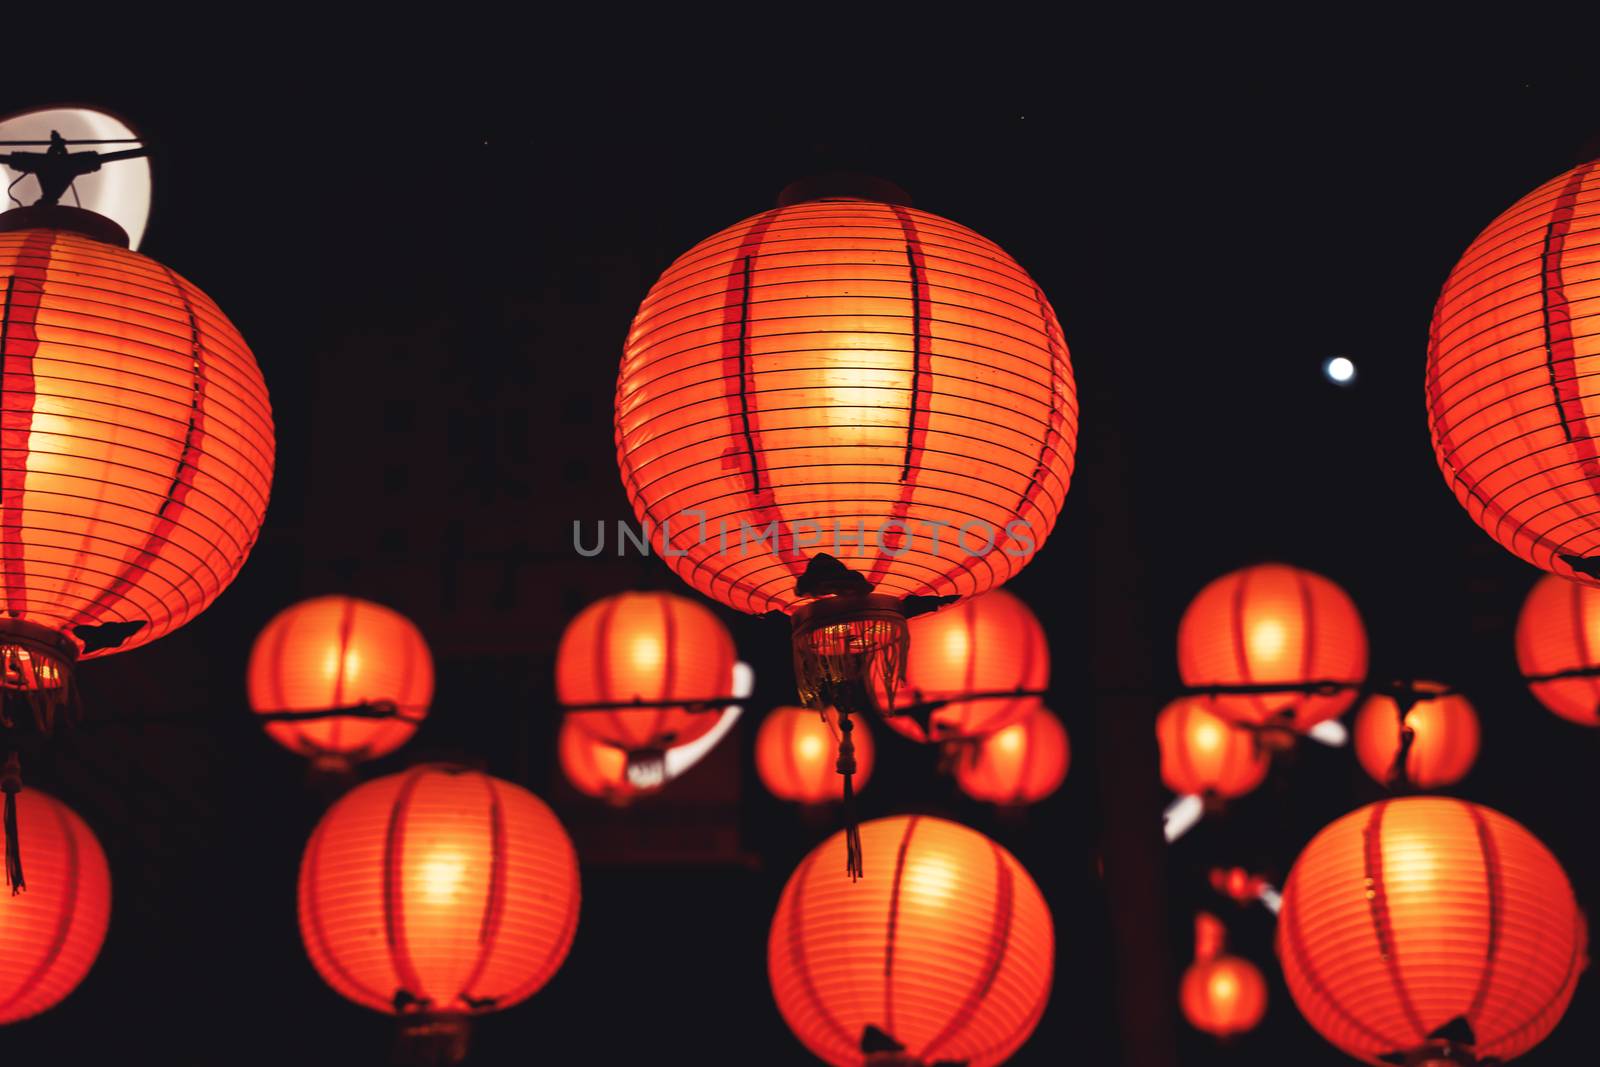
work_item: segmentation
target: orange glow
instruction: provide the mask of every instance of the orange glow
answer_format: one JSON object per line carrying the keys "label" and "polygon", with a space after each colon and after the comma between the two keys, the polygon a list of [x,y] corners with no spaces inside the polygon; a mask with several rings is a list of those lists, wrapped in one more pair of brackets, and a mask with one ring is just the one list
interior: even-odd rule
{"label": "orange glow", "polygon": [[1186,1019],[1197,1029],[1220,1038],[1226,1038],[1254,1029],[1264,1016],[1267,1000],[1266,984],[1259,970],[1249,961],[1224,953],[1225,929],[1215,917],[1202,912],[1196,918],[1195,961],[1185,972],[1180,987],[1180,1006]]}
{"label": "orange glow", "polygon": [[29,787],[16,795],[18,831],[22,853],[26,858],[27,890],[16,895],[0,890],[0,1025],[14,1023],[52,1008],[76,988],[92,966],[104,940],[110,914],[111,884],[107,860],[95,835],[79,817],[62,802]]}
{"label": "orange glow", "polygon": [[[1520,671],[1526,676],[1549,675],[1586,668],[1600,668],[1600,589],[1551,576],[1541,578],[1530,592],[1522,608],[1516,627],[1516,653]],[[1529,683],[1533,695],[1553,713],[1584,726],[1600,726],[1600,675],[1584,676]]]}
{"label": "orange glow", "polygon": [[1210,795],[1223,798],[1242,796],[1256,788],[1264,779],[1271,761],[1251,733],[1212,714],[1206,699],[1186,697],[1172,702],[1157,717],[1156,730],[1161,756],[1161,777],[1168,788],[1181,795]]}
{"label": "orange glow", "polygon": [[1462,1019],[1477,1038],[1472,1051],[1480,1059],[1512,1059],[1536,1045],[1561,1019],[1586,960],[1585,927],[1566,876],[1556,858],[1522,826],[1490,809],[1454,799],[1409,797],[1378,802],[1342,817],[1321,831],[1299,856],[1285,884],[1276,944],[1288,989],[1310,1025],[1345,1053],[1362,1060],[1432,1048],[1426,1035]]}
{"label": "orange glow", "polygon": [[[1405,780],[1419,789],[1431,789],[1456,783],[1473,767],[1479,749],[1480,733],[1478,719],[1470,703],[1460,694],[1417,701],[1404,720],[1414,735],[1406,759]],[[1388,784],[1401,743],[1401,722],[1394,698],[1380,694],[1368,698],[1359,710],[1354,726],[1354,742],[1357,758],[1370,777],[1382,784]],[[1437,690],[1446,688],[1435,682],[1416,682],[1418,689]]]}
{"label": "orange glow", "polygon": [[[1178,663],[1184,685],[1196,687],[1284,683],[1294,685],[1323,681],[1360,684],[1367,670],[1367,642],[1363,624],[1354,604],[1338,585],[1310,571],[1282,564],[1259,564],[1227,574],[1205,586],[1188,606],[1179,624]],[[1321,721],[1336,717],[1353,703],[1357,694],[1352,688],[1326,695],[1295,692],[1217,695],[1212,701],[1213,711],[1227,719],[1252,723],[1275,723],[1300,732]]]}
{"label": "orange glow", "polygon": [[517,785],[461,768],[430,764],[363,784],[340,799],[314,830],[302,861],[299,883],[299,924],[309,956],[326,982],[345,997],[380,1012],[397,1013],[396,997],[411,1010],[448,1015],[509,1007],[539,990],[562,965],[577,926],[580,892],[576,854],[561,824],[542,801]]}
{"label": "orange glow", "polygon": [[[819,711],[796,707],[774,708],[762,723],[756,739],[756,767],[763,783],[779,799],[809,804],[835,802],[842,799],[843,779],[836,769],[838,737],[837,713],[828,708],[826,722]],[[857,716],[852,733],[856,765],[852,788],[858,793],[870,778],[874,761],[874,746],[870,729],[864,720]]]}
{"label": "orange glow", "polygon": [[574,716],[563,721],[558,734],[558,758],[563,772],[570,784],[580,793],[618,805],[625,805],[642,792],[627,779],[627,755],[620,749],[596,739],[576,725]]}
{"label": "orange glow", "polygon": [[[683,705],[633,710],[610,709],[571,712],[568,719],[595,739],[630,753],[663,750],[703,735],[714,726],[730,699],[736,655],[732,639],[719,618],[697,601],[666,593],[625,592],[590,604],[572,620],[563,634],[557,654],[556,677],[558,699],[563,706],[683,701]],[[718,710],[695,712],[688,707],[711,700]]]}
{"label": "orange glow", "polygon": [[1600,422],[1592,386],[1593,362],[1600,353],[1600,309],[1594,298],[1600,267],[1595,251],[1600,223],[1600,160],[1583,164],[1547,181],[1501,214],[1469,245],[1443,285],[1430,326],[1426,378],[1429,427],[1438,462],[1452,491],[1474,521],[1510,551],[1545,571],[1589,582],[1600,581],[1600,530],[1592,519],[1600,508]]}
{"label": "orange glow", "polygon": [[382,605],[349,596],[324,596],[299,602],[276,615],[254,641],[247,670],[247,686],[251,708],[257,713],[313,711],[369,705],[393,704],[397,716],[381,719],[346,716],[265,723],[266,733],[285,747],[308,756],[356,761],[383,756],[407,742],[428,712],[433,694],[434,670],[428,647],[417,627],[402,615]]}
{"label": "orange glow", "polygon": [[864,822],[860,828],[866,857],[878,857],[859,883],[841,876],[846,856],[844,833],[834,835],[806,857],[786,885],[772,923],[768,957],[771,986],[781,1014],[800,1041],[818,1058],[837,1067],[861,1067],[861,1036],[869,1025],[894,1037],[917,1063],[951,1061],[984,1067],[1004,1062],[1028,1039],[1045,1008],[1053,976],[1054,928],[1049,908],[1030,875],[1008,851],[972,829],[930,816],[898,816]]}
{"label": "orange glow", "polygon": [[[976,595],[1005,582],[1026,564],[1054,527],[1071,476],[1077,428],[1076,391],[1066,345],[1053,309],[1027,273],[994,243],[947,219],[905,207],[855,198],[826,198],[777,208],[731,226],[682,254],[649,291],[631,327],[621,365],[615,409],[619,462],[625,490],[657,553],[698,591],[744,612],[791,611],[804,601],[793,588],[812,554],[827,551],[887,595]],[[763,539],[776,522],[777,544]]]}
{"label": "orange glow", "polygon": [[63,230],[25,229],[0,232],[0,335],[3,339],[4,483],[0,496],[0,612],[6,623],[41,626],[71,657],[90,658],[130,649],[159,638],[204,611],[241,568],[257,537],[273,476],[274,434],[267,391],[255,360],[238,332],[206,294],[164,266],[129,249]]}
{"label": "orange glow", "polygon": [[[1038,692],[1047,687],[1050,675],[1049,650],[1042,626],[1024,602],[1005,590],[997,590],[936,613],[913,618],[909,624],[911,639],[905,684],[896,691],[896,708],[923,701],[950,700],[930,717],[930,737],[911,715],[886,716],[889,726],[916,741],[940,741],[983,736],[1020,721],[1042,705],[1040,696],[961,700],[962,695],[978,693]],[[880,692],[879,707],[886,702]]]}
{"label": "orange glow", "polygon": [[1053,794],[1065,780],[1070,763],[1070,746],[1067,731],[1058,718],[1046,708],[1039,707],[1022,720],[985,737],[970,742],[971,750],[958,756],[956,764],[956,780],[961,789],[975,799],[995,804],[1012,806],[1033,804]]}

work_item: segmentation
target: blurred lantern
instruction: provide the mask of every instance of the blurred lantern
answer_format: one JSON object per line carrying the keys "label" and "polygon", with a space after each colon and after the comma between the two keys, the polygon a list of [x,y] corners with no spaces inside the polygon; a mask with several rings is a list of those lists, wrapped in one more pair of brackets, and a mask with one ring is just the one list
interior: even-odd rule
{"label": "blurred lantern", "polygon": [[1473,766],[1479,749],[1480,731],[1477,716],[1465,697],[1447,691],[1447,687],[1435,682],[1420,681],[1410,684],[1416,692],[1441,694],[1419,699],[1403,714],[1394,696],[1382,693],[1369,697],[1360,708],[1355,723],[1355,751],[1360,764],[1375,781],[1391,787],[1409,785],[1419,789],[1432,789],[1458,782]]}
{"label": "blurred lantern", "polygon": [[[901,703],[886,720],[898,732],[917,741],[945,741],[984,736],[1025,718],[1039,708],[1050,677],[1050,656],[1043,628],[1026,604],[1006,590],[996,590],[940,612],[915,619],[910,625],[911,645]],[[888,706],[880,686],[880,707]]]}
{"label": "blurred lantern", "polygon": [[1241,905],[1247,904],[1260,898],[1263,890],[1270,888],[1264,876],[1253,874],[1241,866],[1230,868],[1214,868],[1210,871],[1209,880],[1214,890]]}
{"label": "blurred lantern", "polygon": [[1344,1052],[1365,1062],[1487,1064],[1519,1056],[1542,1040],[1563,1016],[1586,958],[1586,930],[1566,876],[1557,859],[1521,825],[1490,809],[1450,798],[1409,797],[1381,801],[1339,818],[1316,836],[1297,859],[1284,888],[1276,945],[1290,993],[1312,1027]]}
{"label": "blurred lantern", "polygon": [[433,693],[433,664],[426,642],[411,620],[384,606],[350,596],[324,596],[299,602],[276,615],[256,638],[246,671],[250,707],[267,721],[265,729],[274,740],[330,769],[347,769],[352,763],[385,755],[409,740],[427,714]]}
{"label": "blurred lantern", "polygon": [[1201,912],[1196,919],[1195,959],[1183,976],[1180,987],[1180,1006],[1187,1021],[1198,1030],[1226,1039],[1254,1029],[1264,1016],[1267,1002],[1266,983],[1258,968],[1245,959],[1223,953],[1226,931],[1214,916]]}
{"label": "blurred lantern", "polygon": [[465,1054],[469,1016],[512,1006],[541,989],[563,963],[577,925],[580,894],[578,867],[572,844],[557,818],[541,800],[517,785],[457,766],[427,765],[365,783],[338,800],[314,830],[302,861],[299,879],[299,925],[311,961],[330,987],[359,1005],[400,1016],[406,1041],[448,1063]]}
{"label": "blurred lantern", "polygon": [[733,641],[726,628],[707,607],[686,598],[666,593],[627,592],[608,597],[587,606],[565,629],[557,652],[556,679],[558,700],[582,731],[624,752],[629,782],[644,789],[659,786],[665,779],[665,751],[709,732],[732,699],[736,658]]}
{"label": "blurred lantern", "polygon": [[1516,650],[1519,667],[1536,698],[1557,715],[1586,726],[1600,725],[1600,588],[1545,575],[1533,586],[1522,608],[1516,627]]}
{"label": "blurred lantern", "polygon": [[956,758],[955,769],[957,783],[965,793],[975,799],[998,805],[1017,806],[1033,804],[1053,794],[1065,780],[1070,762],[1070,745],[1066,729],[1052,712],[1041,706],[1021,720],[985,737],[964,743]]}
{"label": "blurred lantern", "polygon": [[893,865],[854,885],[832,874],[846,854],[846,834],[836,834],[808,855],[787,883],[774,916],[769,941],[769,976],[779,1010],[795,1035],[815,1056],[832,1065],[961,1063],[981,1067],[1005,1062],[1028,1039],[1046,1006],[1053,974],[1053,924],[1049,908],[1032,878],[1008,851],[972,829],[932,817],[900,816],[870,821],[859,827],[864,844],[875,855],[895,857]]}
{"label": "blurred lantern", "polygon": [[568,782],[580,793],[619,806],[626,805],[645,790],[630,784],[627,774],[627,757],[624,750],[597,740],[569,719],[562,722],[558,735],[558,760]]}
{"label": "blurred lantern", "polygon": [[998,586],[1026,565],[1054,527],[1072,472],[1077,416],[1072,368],[1056,316],[1036,283],[994,243],[953,222],[907,207],[904,194],[885,182],[828,180],[792,185],[773,210],[738,223],[685,252],[657,281],[635,317],[622,361],[616,401],[616,435],[623,486],[656,551],[692,586],[740,611],[791,615],[797,687],[806,706],[838,708],[848,824],[853,766],[849,717],[865,710],[878,687],[891,705],[906,668],[909,617]]}
{"label": "blurred lantern", "polygon": [[1600,353],[1600,307],[1593,298],[1600,267],[1600,162],[1595,160],[1553,178],[1514,204],[1473,241],[1445,281],[1430,326],[1426,381],[1430,431],[1438,462],[1451,489],[1475,522],[1513,553],[1548,572],[1589,581],[1600,581],[1600,531],[1593,519],[1600,506],[1600,423],[1592,422],[1591,359]]}
{"label": "blurred lantern", "polygon": [[0,1025],[16,1022],[52,1008],[77,987],[92,966],[104,940],[110,913],[111,882],[106,858],[94,834],[72,809],[47,794],[32,789],[17,796],[20,832],[29,858],[29,884],[27,893],[0,898]]}
{"label": "blurred lantern", "polygon": [[1241,796],[1253,790],[1264,780],[1271,760],[1251,732],[1217,716],[1209,710],[1209,702],[1201,698],[1185,697],[1172,702],[1158,716],[1156,726],[1163,782],[1175,793],[1221,800]]}
{"label": "blurred lantern", "polygon": [[[1353,703],[1367,670],[1367,642],[1363,624],[1353,602],[1337,584],[1307,570],[1282,564],[1260,564],[1229,573],[1207,584],[1187,607],[1178,627],[1178,666],[1184,685],[1209,693],[1212,711],[1235,722],[1302,733],[1318,722],[1338,716]],[[1281,732],[1275,729],[1264,738],[1270,742]]]}
{"label": "blurred lantern", "polygon": [[[762,723],[756,739],[756,767],[763,783],[778,799],[808,804],[835,802],[842,800],[843,782],[835,767],[835,754],[839,737],[837,713],[831,708],[823,711],[794,707],[774,708]],[[870,731],[863,726],[854,735],[856,768],[854,788],[860,790],[871,777],[874,760],[874,747]]]}

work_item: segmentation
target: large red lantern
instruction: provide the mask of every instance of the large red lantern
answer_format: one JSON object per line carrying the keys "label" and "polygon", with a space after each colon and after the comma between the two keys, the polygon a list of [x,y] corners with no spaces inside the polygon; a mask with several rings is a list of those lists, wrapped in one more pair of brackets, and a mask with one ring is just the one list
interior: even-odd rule
{"label": "large red lantern", "polygon": [[1054,793],[1066,779],[1070,761],[1070,745],[1066,728],[1051,711],[1041,706],[1022,719],[992,734],[966,743],[956,757],[955,774],[958,785],[969,797],[989,803],[1013,807],[1037,803]]}
{"label": "large red lantern", "polygon": [[1565,873],[1556,858],[1526,829],[1498,812],[1463,801],[1432,797],[1408,797],[1371,804],[1333,822],[1314,838],[1297,860],[1285,884],[1276,944],[1289,990],[1310,1025],[1345,1053],[1367,1062],[1478,1064],[1512,1059],[1538,1044],[1562,1018],[1586,959],[1586,928]]}
{"label": "large red lantern", "polygon": [[1518,664],[1536,698],[1557,715],[1586,726],[1600,725],[1600,588],[1551,576],[1542,577],[1529,593],[1518,618],[1515,641]]}
{"label": "large red lantern", "polygon": [[1501,214],[1469,246],[1444,283],[1430,326],[1426,379],[1429,425],[1437,459],[1452,491],[1476,523],[1509,550],[1534,565],[1564,577],[1600,582],[1600,531],[1593,519],[1600,506],[1600,422],[1593,421],[1590,360],[1600,353],[1600,307],[1593,298],[1599,274],[1600,160],[1579,166],[1544,183]]}
{"label": "large red lantern", "polygon": [[[839,734],[837,713],[830,708],[820,712],[809,708],[781,707],[772,710],[763,721],[756,737],[756,767],[763,784],[779,799],[807,804],[838,802],[843,798],[843,782],[835,767]],[[856,763],[854,789],[862,789],[871,777],[874,760],[874,747],[870,731],[862,726],[854,734],[855,758]]]}
{"label": "large red lantern", "polygon": [[1259,564],[1224,575],[1205,586],[1185,610],[1178,629],[1178,666],[1184,685],[1210,691],[1212,710],[1235,722],[1302,732],[1319,722],[1338,716],[1353,703],[1367,670],[1367,642],[1364,627],[1354,603],[1336,583],[1304,569],[1281,564]]}
{"label": "large red lantern", "polygon": [[1185,972],[1180,984],[1180,1007],[1187,1021],[1197,1029],[1223,1039],[1253,1030],[1264,1016],[1267,1004],[1266,982],[1258,969],[1248,960],[1225,953],[1225,932],[1219,920],[1207,913],[1200,913],[1196,920],[1195,960]]}
{"label": "large red lantern", "polygon": [[266,733],[281,744],[328,767],[348,767],[351,763],[388,754],[409,739],[427,714],[433,693],[434,676],[432,659],[423,636],[409,619],[382,605],[350,596],[323,596],[299,602],[276,615],[254,641],[247,669],[247,687],[251,709],[267,718]]}
{"label": "large red lantern", "polygon": [[29,859],[27,892],[0,897],[0,1024],[9,1024],[49,1010],[74,990],[92,967],[104,939],[110,915],[111,883],[107,860],[96,837],[76,813],[55,798],[32,789],[16,797],[19,816],[17,828]]}
{"label": "large red lantern", "polygon": [[459,766],[427,765],[365,783],[339,799],[313,831],[298,876],[300,933],[312,962],[329,986],[359,1005],[397,1015],[418,1037],[439,1038],[456,1056],[464,1051],[469,1017],[514,1005],[542,988],[560,967],[571,944],[578,919],[580,889],[576,853],[558,819],[540,799],[518,786]]}
{"label": "large red lantern", "polygon": [[769,977],[779,1010],[795,1035],[818,1058],[837,1067],[884,1063],[911,1064],[961,1063],[983,1067],[1004,1062],[1027,1040],[1046,1008],[1053,975],[1054,926],[1048,906],[1029,873],[1000,845],[962,825],[931,817],[899,816],[862,823],[860,835],[871,854],[895,858],[892,865],[855,884],[834,875],[847,850],[845,833],[836,834],[810,853],[791,877],[779,901],[769,937]]}
{"label": "large red lantern", "polygon": [[1156,726],[1162,781],[1180,796],[1198,796],[1215,800],[1239,797],[1255,789],[1264,779],[1270,767],[1270,758],[1253,733],[1210,712],[1208,700],[1186,696],[1171,703],[1158,716]]}
{"label": "large red lantern", "polygon": [[1359,763],[1374,780],[1387,785],[1407,784],[1420,789],[1432,789],[1456,783],[1473,767],[1479,748],[1480,730],[1476,713],[1464,696],[1450,692],[1438,683],[1421,681],[1412,684],[1417,693],[1425,694],[1402,713],[1394,697],[1380,692],[1368,698],[1357,713],[1354,729],[1354,746]]}

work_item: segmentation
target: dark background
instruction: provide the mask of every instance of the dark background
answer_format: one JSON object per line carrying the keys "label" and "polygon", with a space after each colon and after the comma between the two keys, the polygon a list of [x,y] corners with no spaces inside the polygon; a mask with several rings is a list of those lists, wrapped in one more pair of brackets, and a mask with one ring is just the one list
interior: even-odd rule
{"label": "dark background", "polygon": [[[252,637],[273,613],[300,597],[338,591],[374,598],[410,615],[430,639],[440,675],[435,709],[412,744],[363,773],[386,774],[424,756],[466,759],[528,786],[555,805],[583,856],[583,915],[567,965],[536,998],[478,1025],[473,1063],[807,1063],[773,1006],[765,979],[766,926],[787,873],[833,826],[773,802],[753,776],[753,719],[792,696],[785,627],[721,612],[759,677],[749,721],[668,792],[619,814],[571,793],[555,769],[552,656],[563,623],[592,598],[633,586],[685,591],[659,560],[576,557],[570,523],[631,517],[614,468],[610,405],[623,336],[639,299],[675,254],[766,206],[789,179],[839,165],[875,172],[1007,248],[1051,296],[1073,351],[1083,415],[1079,471],[1055,538],[1012,587],[1047,626],[1055,663],[1051,702],[1073,734],[1073,770],[1063,791],[1025,815],[1004,817],[961,798],[928,751],[878,727],[880,770],[863,796],[866,816],[921,809],[962,819],[1015,851],[1052,902],[1059,948],[1052,1006],[1016,1063],[1136,1064],[1124,1031],[1174,1035],[1182,1064],[1345,1064],[1300,1018],[1276,974],[1267,912],[1234,907],[1206,886],[1209,867],[1240,862],[1280,880],[1299,848],[1329,819],[1380,795],[1349,753],[1304,744],[1261,789],[1169,850],[1159,848],[1152,717],[1176,687],[1172,639],[1184,603],[1210,577],[1258,559],[1284,559],[1329,575],[1353,594],[1369,626],[1375,674],[1414,673],[1464,686],[1483,718],[1485,751],[1458,792],[1512,814],[1560,855],[1588,911],[1600,904],[1600,857],[1592,847],[1600,738],[1539,708],[1518,681],[1512,651],[1514,614],[1537,574],[1478,532],[1444,487],[1429,449],[1421,394],[1426,325],[1439,284],[1474,233],[1521,194],[1598,150],[1595,85],[1545,76],[1466,84],[1451,76],[1383,80],[1360,68],[1252,74],[1251,64],[1147,63],[966,90],[959,74],[937,91],[896,79],[753,85],[759,57],[703,85],[609,61],[479,83],[469,52],[344,78],[315,79],[289,55],[271,83],[219,69],[176,80],[132,70],[14,84],[0,111],[74,100],[116,111],[156,142],[154,210],[143,250],[193,279],[222,305],[252,344],[271,390],[279,434],[277,482],[261,539],[239,579],[201,619],[149,648],[85,665],[86,723],[64,731],[29,780],[68,801],[94,827],[112,862],[115,910],[99,963],[67,1002],[0,1037],[17,1062],[374,1063],[387,1056],[391,1022],[332,994],[304,958],[293,891],[302,845],[329,797],[306,787],[304,763],[265,738],[244,707],[243,670]],[[1224,1048],[1175,1020],[1175,979],[1189,960],[1195,907],[1223,916],[1234,948],[1268,973],[1272,1006],[1260,1030]],[[1581,1063],[1600,1036],[1592,977],[1529,1065]],[[1355,387],[1329,385],[1320,364],[1337,353],[1357,362]]]}

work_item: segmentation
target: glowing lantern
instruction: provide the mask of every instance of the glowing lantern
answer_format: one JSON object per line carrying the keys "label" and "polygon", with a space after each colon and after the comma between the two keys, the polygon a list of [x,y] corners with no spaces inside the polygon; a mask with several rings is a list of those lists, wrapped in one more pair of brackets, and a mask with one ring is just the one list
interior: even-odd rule
{"label": "glowing lantern", "polygon": [[[1336,584],[1312,572],[1281,564],[1259,564],[1224,575],[1205,586],[1188,606],[1179,624],[1178,665],[1185,686],[1220,690],[1211,697],[1211,708],[1223,717],[1238,722],[1302,732],[1317,723],[1338,716],[1353,703],[1367,670],[1367,643],[1363,624],[1353,602]],[[1325,689],[1306,691],[1318,683],[1329,683]]]}
{"label": "glowing lantern", "polygon": [[576,854],[560,822],[543,802],[519,786],[465,768],[431,764],[365,783],[338,800],[311,834],[299,875],[299,917],[302,936],[313,965],[333,989],[359,1005],[400,1016],[411,1034],[465,1053],[466,1022],[472,1015],[510,1007],[541,989],[562,965],[577,925],[580,893]]}
{"label": "glowing lantern", "polygon": [[1255,1029],[1264,1015],[1267,1002],[1266,983],[1259,970],[1247,960],[1223,953],[1225,933],[1221,923],[1213,916],[1202,912],[1196,919],[1195,961],[1186,971],[1180,984],[1180,1006],[1186,1019],[1196,1029],[1224,1039]]}
{"label": "glowing lantern", "polygon": [[[1409,784],[1420,789],[1432,789],[1458,782],[1472,767],[1478,754],[1480,734],[1478,719],[1470,703],[1457,693],[1418,700],[1402,717],[1396,699],[1383,693],[1370,696],[1357,713],[1355,725],[1355,751],[1361,765],[1374,780],[1386,785]],[[1421,692],[1443,692],[1446,688],[1438,683],[1420,681],[1412,684]],[[1398,762],[1404,752],[1403,765]]]}
{"label": "glowing lantern", "polygon": [[930,817],[899,816],[866,822],[859,828],[864,843],[873,854],[896,857],[893,867],[854,885],[833,875],[846,853],[845,833],[836,834],[808,855],[787,883],[774,916],[769,941],[769,976],[778,1008],[795,1035],[815,1056],[832,1065],[965,1063],[970,1067],[986,1067],[1006,1061],[1030,1036],[1046,1006],[1053,974],[1054,926],[1048,906],[1028,872],[1001,846],[965,826]]}
{"label": "glowing lantern", "polygon": [[254,641],[247,670],[247,685],[251,709],[269,719],[265,730],[274,740],[329,767],[348,767],[350,763],[386,755],[408,740],[427,714],[433,693],[433,663],[426,643],[414,623],[387,607],[350,596],[325,596],[299,602],[276,615]]}
{"label": "glowing lantern", "polygon": [[1557,715],[1586,726],[1600,725],[1600,589],[1548,575],[1536,583],[1523,605],[1516,628],[1516,649],[1518,664],[1536,698]]}
{"label": "glowing lantern", "polygon": [[[916,741],[943,741],[984,736],[1025,718],[1041,706],[1041,694],[1048,684],[1050,671],[1049,649],[1041,625],[1026,604],[1006,590],[996,590],[943,611],[914,619],[910,625],[911,645],[906,667],[904,708],[886,718],[890,726]],[[880,695],[880,708],[887,700]]]}
{"label": "glowing lantern", "polygon": [[1443,285],[1431,322],[1426,377],[1430,430],[1438,462],[1453,492],[1475,522],[1513,553],[1548,572],[1593,582],[1600,579],[1600,532],[1593,519],[1600,506],[1600,423],[1592,422],[1591,360],[1600,352],[1600,311],[1592,292],[1600,274],[1596,245],[1600,174],[1596,160],[1547,181],[1508,209],[1472,242]]}
{"label": "glowing lantern", "polygon": [[0,898],[0,1025],[16,1022],[52,1008],[76,988],[93,965],[104,939],[110,915],[111,882],[106,858],[95,835],[74,811],[49,795],[31,789],[17,795],[18,828],[29,857],[29,882],[26,893]]}
{"label": "glowing lantern", "polygon": [[1168,788],[1179,794],[1223,799],[1241,796],[1253,790],[1263,781],[1270,766],[1270,759],[1253,734],[1213,714],[1209,709],[1209,702],[1200,698],[1180,698],[1167,706],[1157,718],[1156,730],[1161,756],[1161,776]]}
{"label": "glowing lantern", "polygon": [[[839,802],[843,795],[843,780],[836,770],[836,753],[839,737],[837,713],[830,708],[823,712],[800,707],[780,707],[772,710],[762,723],[756,738],[756,767],[763,784],[778,799],[807,804]],[[856,766],[854,788],[860,790],[870,778],[874,760],[874,747],[870,732],[862,727],[854,736]]]}
{"label": "glowing lantern", "polygon": [[690,741],[713,729],[723,708],[730,703],[736,660],[734,644],[726,628],[709,609],[694,601],[670,594],[629,592],[605,598],[584,609],[565,629],[557,653],[556,679],[558,700],[572,715],[572,721],[592,737],[625,753],[629,777],[635,785],[651,787],[664,781],[664,750]]}
{"label": "glowing lantern", "polygon": [[975,799],[999,805],[1016,806],[1033,804],[1053,794],[1065,780],[1070,762],[1070,746],[1067,731],[1058,718],[1046,708],[1040,707],[1020,721],[987,736],[968,743],[968,748],[957,756],[956,779],[962,791]]}
{"label": "glowing lantern", "polygon": [[1435,797],[1409,797],[1370,804],[1329,824],[1302,852],[1285,884],[1276,945],[1289,991],[1312,1027],[1345,1053],[1369,1063],[1484,1063],[1518,1057],[1543,1039],[1563,1015],[1586,959],[1586,931],[1567,878],[1557,859],[1523,827],[1495,811],[1462,801]]}

